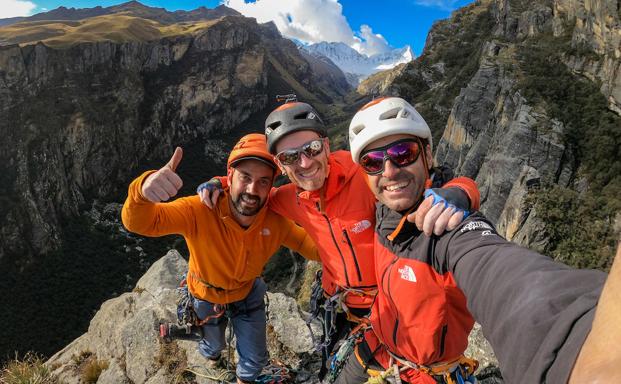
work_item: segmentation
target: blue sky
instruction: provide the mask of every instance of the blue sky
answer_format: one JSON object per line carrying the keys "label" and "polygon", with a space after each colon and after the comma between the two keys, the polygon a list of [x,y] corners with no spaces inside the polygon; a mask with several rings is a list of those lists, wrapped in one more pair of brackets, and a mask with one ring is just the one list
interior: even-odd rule
{"label": "blue sky", "polygon": [[[212,8],[224,2],[246,15],[255,17],[260,21],[274,20],[283,34],[311,43],[323,40],[334,41],[342,41],[363,53],[370,54],[385,51],[391,47],[400,48],[409,43],[416,55],[420,55],[428,30],[435,20],[447,18],[452,10],[473,2],[471,0],[254,0],[248,4],[243,0],[140,0],[143,4],[174,10],[180,9],[189,10],[202,6]],[[22,15],[30,15],[63,6],[67,7],[86,8],[100,5],[104,7],[125,2],[122,0],[0,0],[0,18]]]}

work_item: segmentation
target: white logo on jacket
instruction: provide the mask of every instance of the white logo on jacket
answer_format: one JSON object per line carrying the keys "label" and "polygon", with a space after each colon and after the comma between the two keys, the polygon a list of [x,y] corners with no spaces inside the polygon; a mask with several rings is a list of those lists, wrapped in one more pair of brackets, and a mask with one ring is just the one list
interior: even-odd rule
{"label": "white logo on jacket", "polygon": [[371,227],[371,222],[368,220],[364,219],[356,223],[352,226],[351,231],[357,234],[358,234],[367,229]]}
{"label": "white logo on jacket", "polygon": [[400,274],[402,279],[412,282],[416,282],[417,281],[416,276],[412,268],[411,267],[406,265],[402,268],[399,268],[398,271]]}
{"label": "white logo on jacket", "polygon": [[261,235],[266,236],[272,235],[271,234],[271,230],[270,232],[269,228],[263,228],[261,231]]}
{"label": "white logo on jacket", "polygon": [[493,230],[493,228],[488,224],[482,221],[474,221],[468,223],[461,228],[460,232],[463,233],[467,231],[469,231],[481,229]]}

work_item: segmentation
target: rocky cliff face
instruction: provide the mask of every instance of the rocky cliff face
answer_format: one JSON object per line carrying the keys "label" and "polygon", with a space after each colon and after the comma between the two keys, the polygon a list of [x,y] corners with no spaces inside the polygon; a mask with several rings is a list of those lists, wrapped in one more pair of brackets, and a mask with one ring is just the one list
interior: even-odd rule
{"label": "rocky cliff face", "polygon": [[[611,261],[618,233],[614,228],[621,201],[610,192],[619,181],[619,163],[605,160],[617,156],[621,142],[619,130],[620,35],[619,5],[613,2],[543,1],[536,2],[498,0],[477,2],[455,12],[449,20],[438,22],[429,34],[423,55],[414,62],[392,72],[371,78],[359,86],[358,92],[402,95],[415,103],[434,131],[436,163],[447,163],[459,173],[476,179],[482,195],[482,210],[506,237],[527,246],[554,254],[567,253],[579,243],[589,243],[586,249],[596,250],[598,260],[592,263],[573,256],[563,260],[578,266],[605,267]],[[593,197],[608,196],[597,203],[607,212],[584,219],[593,208],[582,210],[578,218],[571,211]],[[599,239],[562,223],[579,220],[592,230],[596,228]],[[602,164],[615,170],[615,174],[602,172]],[[582,239],[571,242],[561,238]],[[565,205],[551,203],[555,199]],[[591,141],[597,135],[597,143]]]}
{"label": "rocky cliff face", "polygon": [[[119,231],[109,232],[92,218],[103,214],[106,203],[123,201],[128,183],[144,170],[161,167],[177,145],[184,147],[184,159],[179,170],[186,186],[181,194],[191,194],[199,182],[223,171],[228,149],[237,138],[249,131],[260,132],[265,115],[275,104],[275,94],[294,92],[301,98],[321,106],[334,101],[348,90],[346,82],[317,82],[320,77],[292,42],[281,37],[273,24],[259,25],[252,19],[236,16],[185,24],[163,25],[149,20],[152,34],[143,34],[144,20],[130,15],[101,21],[99,29],[111,20],[124,23],[111,40],[93,42],[81,35],[61,36],[64,40],[54,48],[37,41],[36,35],[15,36],[22,44],[0,45],[0,163],[4,164],[0,183],[0,264],[9,277],[0,282],[0,304],[6,308],[15,300],[26,303],[38,303],[37,297],[44,296],[44,313],[53,318],[60,318],[66,305],[89,308],[138,278],[137,274],[156,257],[137,244],[141,241]],[[0,331],[0,349],[7,357],[14,349],[50,352],[59,346],[41,346],[41,338],[26,339],[19,335],[33,310],[22,307],[9,314],[13,329]],[[79,329],[78,311],[68,311],[71,328],[52,319],[60,333]],[[32,30],[32,24],[9,25],[12,30]],[[92,286],[91,297],[83,294],[83,286]],[[97,26],[97,17],[87,20]]]}
{"label": "rocky cliff face", "polygon": [[554,34],[560,35],[571,31],[571,41],[575,49],[575,55],[568,55],[566,62],[568,67],[593,81],[601,84],[600,89],[602,93],[608,100],[609,108],[621,115],[621,5],[612,1],[580,1],[558,0],[553,3],[554,21],[553,19]]}
{"label": "rocky cliff face", "polygon": [[68,49],[56,50],[41,44],[22,46],[13,45],[0,47],[0,91],[2,107],[0,160],[9,166],[9,172],[3,176],[2,198],[11,200],[11,205],[3,207],[0,259],[7,254],[40,254],[58,246],[60,239],[58,228],[61,216],[76,215],[80,206],[94,197],[120,196],[128,179],[146,161],[165,158],[173,145],[182,145],[219,134],[227,134],[255,113],[263,110],[278,87],[270,82],[270,77],[291,76],[281,82],[291,87],[322,96],[312,85],[310,66],[298,53],[293,44],[281,38],[273,26],[263,26],[243,17],[228,17],[193,35],[172,37],[145,43],[134,42],[78,44]]}

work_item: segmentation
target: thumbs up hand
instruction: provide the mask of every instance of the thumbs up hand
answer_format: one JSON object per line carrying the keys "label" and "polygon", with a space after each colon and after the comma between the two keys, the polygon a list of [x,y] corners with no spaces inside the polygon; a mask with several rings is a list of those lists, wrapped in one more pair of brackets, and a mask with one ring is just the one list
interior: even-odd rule
{"label": "thumbs up hand", "polygon": [[181,147],[177,147],[169,162],[163,167],[147,177],[143,184],[141,192],[143,197],[154,203],[166,201],[175,196],[183,184],[181,178],[177,175],[175,171],[181,160],[183,155],[183,151]]}

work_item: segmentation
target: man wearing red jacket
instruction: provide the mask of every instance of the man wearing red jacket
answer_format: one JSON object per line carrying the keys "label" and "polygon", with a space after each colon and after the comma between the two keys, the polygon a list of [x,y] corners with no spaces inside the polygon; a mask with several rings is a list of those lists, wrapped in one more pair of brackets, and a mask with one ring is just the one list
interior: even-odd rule
{"label": "man wearing red jacket", "polygon": [[[346,151],[330,152],[326,127],[314,108],[308,104],[300,102],[288,102],[275,109],[266,119],[265,130],[269,152],[273,154],[282,172],[288,176],[292,183],[273,189],[269,201],[270,209],[296,222],[304,228],[317,245],[322,263],[322,286],[327,309],[323,321],[326,326],[323,353],[325,359],[338,339],[347,334],[352,326],[368,314],[376,292],[377,284],[373,254],[373,236],[375,224],[375,197],[367,185],[366,174],[352,160],[350,153]],[[460,206],[462,210],[478,210],[479,194],[474,181],[462,177],[446,184],[450,179],[449,172],[434,172],[430,161],[428,165],[434,176],[425,186],[430,187],[444,187],[438,193]],[[438,204],[429,213],[427,222],[418,214],[417,219],[421,228],[425,226],[428,233],[442,233],[451,219],[450,227],[462,221],[462,214]],[[211,203],[207,191],[199,192],[207,205]],[[431,141],[431,132],[425,123],[427,140]],[[409,122],[409,116],[399,116],[396,120]],[[326,372],[323,364],[320,378]],[[328,307],[333,303],[334,313]]]}
{"label": "man wearing red jacket", "polygon": [[[376,214],[374,257],[378,291],[370,316],[371,328],[356,346],[336,382],[341,383],[362,383],[372,376],[392,377],[404,382],[425,384],[474,382],[473,373],[477,364],[463,355],[474,320],[480,323],[497,356],[506,383],[566,383],[592,323],[595,309],[606,275],[598,271],[573,269],[508,241],[499,236],[491,223],[482,214],[474,213],[451,231],[440,235],[425,236],[405,218],[422,202],[429,176],[427,164],[431,161],[431,143],[425,140],[426,131],[424,121],[413,107],[397,98],[384,98],[369,103],[354,116],[349,131],[352,158],[366,172],[369,186],[379,201]],[[388,118],[394,115],[411,116],[410,123]],[[588,356],[582,356],[581,366],[589,366]]]}

